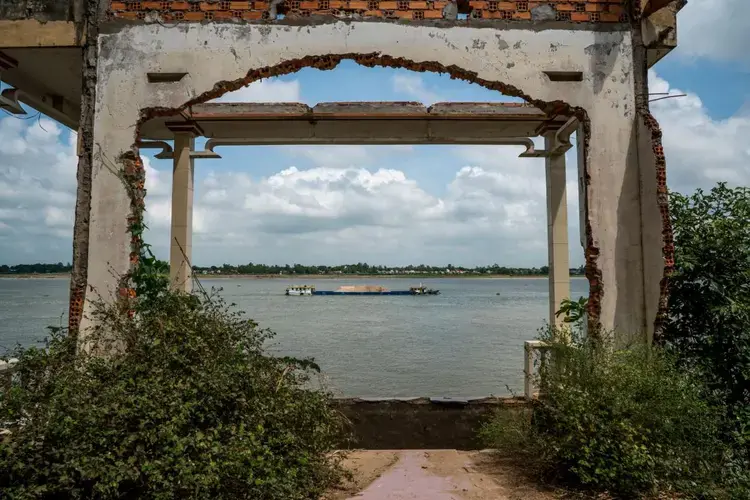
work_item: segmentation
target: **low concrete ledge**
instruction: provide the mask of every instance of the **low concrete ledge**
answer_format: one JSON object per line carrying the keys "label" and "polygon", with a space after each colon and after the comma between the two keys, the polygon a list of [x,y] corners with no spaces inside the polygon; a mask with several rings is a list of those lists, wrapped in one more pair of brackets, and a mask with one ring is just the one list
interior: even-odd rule
{"label": "low concrete ledge", "polygon": [[477,439],[477,434],[482,424],[486,421],[497,411],[514,411],[527,407],[528,403],[524,398],[506,397],[492,397],[471,399],[418,397],[420,398],[359,398],[335,399],[334,404],[350,421],[355,440],[350,447],[376,450],[395,449],[447,449],[470,450],[482,449],[483,445]]}
{"label": "low concrete ledge", "polygon": [[19,360],[15,358],[11,358],[7,361],[3,360],[0,360],[0,376],[9,375],[16,367]]}

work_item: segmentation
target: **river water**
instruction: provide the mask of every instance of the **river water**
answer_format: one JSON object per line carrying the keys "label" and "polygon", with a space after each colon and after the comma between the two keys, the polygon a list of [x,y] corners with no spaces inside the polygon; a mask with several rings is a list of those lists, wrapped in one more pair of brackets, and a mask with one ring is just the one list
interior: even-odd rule
{"label": "river water", "polygon": [[[548,284],[546,279],[449,279],[422,279],[425,286],[442,290],[439,296],[344,296],[286,297],[284,287],[297,282],[279,279],[237,279],[201,280],[205,288],[222,287],[221,293],[229,303],[235,303],[261,326],[277,333],[267,347],[272,353],[304,357],[312,356],[322,367],[327,385],[339,396],[383,397],[404,397],[419,396],[476,397],[508,394],[507,386],[520,393],[523,386],[523,341],[534,338],[547,317]],[[11,347],[17,343],[28,345],[45,337],[45,326],[66,324],[68,279],[0,279],[0,347]],[[416,285],[420,280],[398,279],[375,279],[309,280],[319,289],[335,289],[342,285],[367,283],[398,289]],[[588,282],[582,278],[572,278],[571,293],[574,298],[588,294]]]}

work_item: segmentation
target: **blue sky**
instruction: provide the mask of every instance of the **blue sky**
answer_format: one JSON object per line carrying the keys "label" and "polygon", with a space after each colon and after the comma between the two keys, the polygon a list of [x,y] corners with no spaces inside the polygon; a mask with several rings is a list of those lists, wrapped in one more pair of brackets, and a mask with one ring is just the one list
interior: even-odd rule
{"label": "blue sky", "polygon": [[[194,263],[201,265],[246,262],[328,264],[362,261],[392,265],[414,263],[468,265],[489,264],[538,266],[546,264],[546,232],[543,160],[517,159],[518,148],[426,146],[402,147],[223,147],[223,159],[196,161]],[[679,16],[679,48],[659,63],[650,74],[651,92],[688,93],[686,97],[661,101],[651,106],[663,129],[670,188],[685,192],[712,186],[719,181],[750,186],[750,53],[750,32],[743,26],[750,15],[750,3],[743,0],[692,0]],[[48,120],[21,120],[5,116],[0,123],[0,263],[70,260],[73,208],[75,200],[75,136]],[[498,93],[441,75],[382,68],[364,68],[346,61],[333,71],[306,70],[261,82],[235,93],[235,100],[323,102],[328,101],[486,101],[509,100]],[[147,203],[150,241],[161,256],[167,256],[171,162],[148,158]],[[570,153],[568,180],[571,266],[584,262],[579,240],[574,151]]]}

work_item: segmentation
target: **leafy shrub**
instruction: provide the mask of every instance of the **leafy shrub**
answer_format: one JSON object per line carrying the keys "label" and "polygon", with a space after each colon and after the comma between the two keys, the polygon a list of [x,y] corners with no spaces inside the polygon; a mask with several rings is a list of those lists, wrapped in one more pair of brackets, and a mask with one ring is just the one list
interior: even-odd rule
{"label": "leafy shrub", "polygon": [[670,212],[675,240],[675,270],[670,279],[669,313],[663,340],[680,358],[686,365],[701,369],[713,389],[720,393],[730,406],[740,412],[750,404],[750,223],[750,188],[728,188],[722,183],[706,194],[701,189],[689,197],[670,192]]}
{"label": "leafy shrub", "polygon": [[699,371],[712,390],[712,398],[720,405],[726,405],[728,412],[723,429],[725,442],[732,447],[732,460],[727,470],[750,498],[750,445],[750,223],[750,187],[729,188],[722,182],[708,192],[698,190],[690,196],[670,192],[670,214],[675,240],[675,270],[670,279],[669,312],[661,342],[672,352],[686,369]]}
{"label": "leafy shrub", "polygon": [[101,306],[97,314],[100,324],[87,344],[93,352],[107,352],[106,357],[75,352],[75,341],[61,331],[53,332],[46,349],[22,349],[13,354],[21,360],[10,389],[0,393],[0,421],[9,422],[13,435],[0,444],[0,497],[11,499],[175,499],[314,499],[341,477],[340,458],[334,451],[342,436],[342,418],[329,404],[329,393],[307,388],[314,364],[307,360],[271,357],[264,352],[263,344],[272,334],[232,310],[216,297],[200,297],[170,293],[152,293],[148,301],[139,301],[134,319],[115,306]]}
{"label": "leafy shrub", "polygon": [[704,386],[693,377],[679,370],[670,356],[660,349],[642,347],[621,351],[607,350],[593,345],[572,333],[573,342],[561,343],[559,333],[549,329],[543,336],[550,346],[550,361],[540,367],[540,388],[542,396],[528,412],[518,414],[514,421],[508,421],[508,414],[488,423],[481,433],[490,446],[525,456],[548,478],[607,491],[613,494],[630,498],[642,493],[659,490],[675,490],[692,493],[711,494],[714,490],[716,467],[722,460],[723,449],[717,436],[721,413],[703,399]]}

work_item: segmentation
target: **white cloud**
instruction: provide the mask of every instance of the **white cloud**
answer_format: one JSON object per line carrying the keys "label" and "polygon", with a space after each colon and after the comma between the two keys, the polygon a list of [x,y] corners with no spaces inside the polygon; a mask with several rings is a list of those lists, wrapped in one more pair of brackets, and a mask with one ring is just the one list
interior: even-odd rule
{"label": "white cloud", "polygon": [[[336,263],[367,260],[372,263],[396,264],[413,262],[471,264],[496,262],[506,264],[539,265],[546,261],[546,234],[544,160],[518,158],[519,147],[471,147],[447,148],[435,168],[416,178],[401,166],[418,159],[419,148],[329,147],[288,149],[292,154],[313,161],[313,168],[293,168],[295,157],[266,178],[253,177],[251,168],[257,161],[254,157],[247,166],[223,164],[210,174],[206,170],[215,164],[199,163],[196,170],[194,260],[200,264],[227,262],[277,262]],[[75,134],[65,137],[60,126],[44,119],[41,124],[7,117],[0,122],[0,260],[9,263],[70,260],[76,180]],[[713,120],[698,96],[656,101],[652,107],[662,126],[668,165],[669,187],[686,192],[723,180],[750,186],[750,150],[745,139],[750,136],[750,116],[741,113],[725,120]],[[148,239],[160,255],[166,257],[169,237],[171,170],[169,162],[146,162]],[[579,252],[575,158],[572,151],[569,157],[568,193],[571,248]],[[680,92],[651,72],[652,92]],[[454,174],[445,175],[450,164]]]}
{"label": "white cloud", "polygon": [[[227,250],[217,250],[230,243],[237,248],[228,253],[241,260],[325,262],[330,263],[366,259],[389,263],[403,263],[413,260],[467,260],[457,251],[469,249],[472,260],[481,255],[479,260],[518,261],[518,250],[524,243],[545,241],[544,185],[537,182],[528,183],[521,179],[518,189],[509,188],[509,181],[520,179],[502,172],[475,166],[460,169],[448,186],[444,197],[438,197],[424,191],[416,182],[397,169],[333,168],[320,166],[302,171],[293,166],[262,180],[253,180],[246,172],[213,173],[196,190],[196,213],[212,230],[196,237],[195,248],[204,248],[203,252],[195,250],[194,259],[206,261],[218,251],[227,256]],[[531,254],[527,264],[538,264],[534,259],[540,256]]]}
{"label": "white cloud", "polygon": [[393,90],[398,93],[402,93],[409,98],[415,99],[420,102],[428,106],[437,102],[440,102],[445,100],[441,95],[427,88],[422,77],[418,74],[398,73],[391,78]]}
{"label": "white cloud", "polygon": [[[660,123],[663,133],[663,143],[667,160],[667,172],[668,184],[671,189],[683,192],[690,192],[699,187],[708,189],[721,180],[734,185],[750,185],[750,148],[746,139],[750,136],[750,113],[741,113],[724,120],[713,120],[698,95],[690,93],[686,96],[652,102],[652,111]],[[672,87],[652,70],[649,74],[650,92],[680,94],[685,92]]]}
{"label": "white cloud", "polygon": [[746,69],[750,69],[750,59],[746,48],[750,45],[750,31],[747,27],[750,16],[750,3],[746,0],[690,0],[678,15],[678,46],[676,53],[686,58],[703,57],[723,61],[744,63]]}
{"label": "white cloud", "polygon": [[28,120],[6,117],[0,121],[0,181],[0,259],[9,263],[70,260],[76,181],[76,135],[71,133],[67,139],[63,139],[62,127],[51,120]]}
{"label": "white cloud", "polygon": [[277,80],[259,80],[233,92],[228,93],[210,102],[301,102],[300,85],[298,80],[285,81]]}

